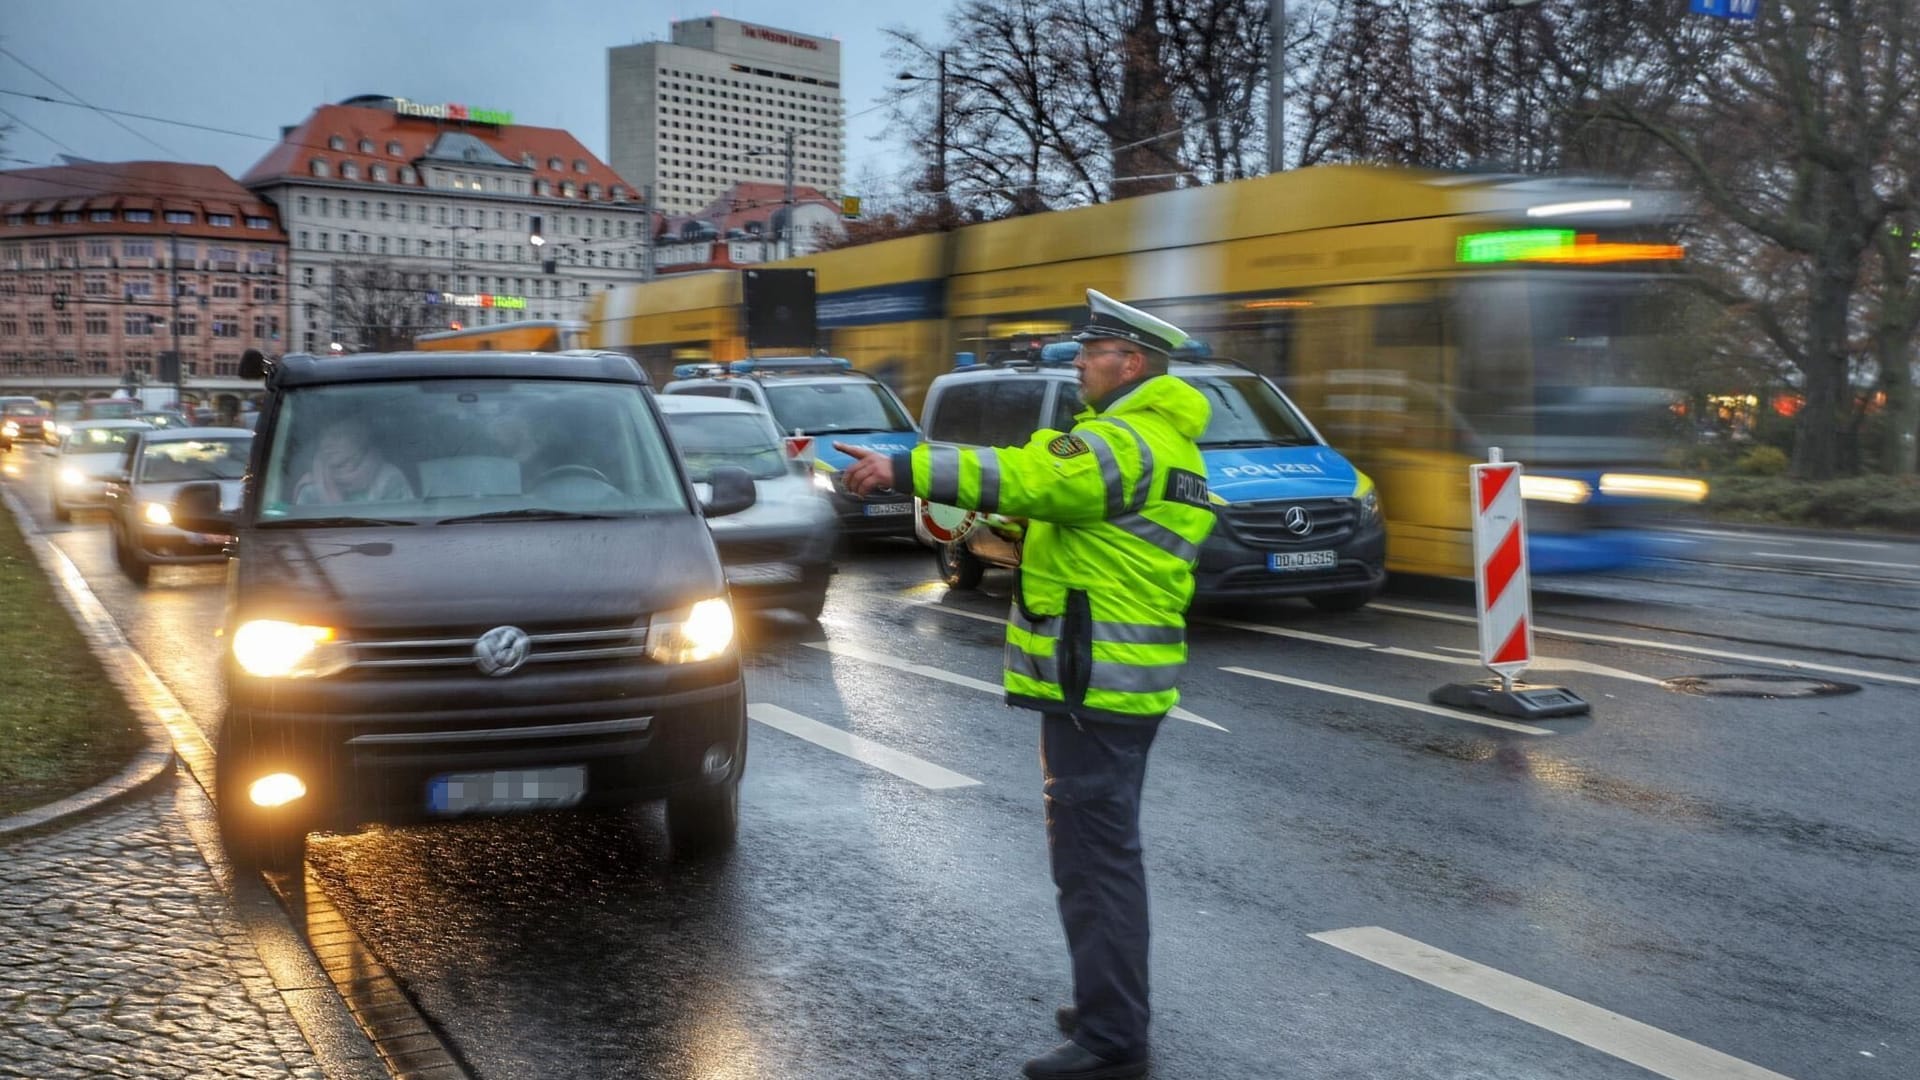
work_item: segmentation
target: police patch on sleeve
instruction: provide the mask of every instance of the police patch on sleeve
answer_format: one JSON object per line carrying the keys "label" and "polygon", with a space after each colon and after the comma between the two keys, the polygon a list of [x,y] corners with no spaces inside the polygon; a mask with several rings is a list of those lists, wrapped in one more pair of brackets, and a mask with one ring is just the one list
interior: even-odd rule
{"label": "police patch on sleeve", "polygon": [[1069,434],[1056,437],[1048,443],[1048,450],[1052,455],[1062,458],[1070,458],[1091,452],[1088,446],[1080,437]]}
{"label": "police patch on sleeve", "polygon": [[1163,497],[1166,501],[1208,509],[1212,509],[1207,481],[1204,476],[1182,469],[1169,469]]}

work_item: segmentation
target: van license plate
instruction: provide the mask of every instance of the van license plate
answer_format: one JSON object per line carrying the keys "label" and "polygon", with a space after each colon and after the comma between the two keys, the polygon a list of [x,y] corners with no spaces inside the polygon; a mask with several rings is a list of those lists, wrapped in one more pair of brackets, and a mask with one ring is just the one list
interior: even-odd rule
{"label": "van license plate", "polygon": [[910,501],[901,502],[868,504],[863,507],[864,514],[868,516],[879,516],[902,515],[911,513],[913,507]]}
{"label": "van license plate", "polygon": [[1267,562],[1269,571],[1280,572],[1328,568],[1336,566],[1338,561],[1336,552],[1329,550],[1318,551],[1269,553]]}
{"label": "van license plate", "polygon": [[725,573],[729,583],[741,585],[759,585],[792,583],[801,580],[801,573],[796,565],[785,563],[746,564],[727,567]]}
{"label": "van license plate", "polygon": [[434,777],[428,784],[427,809],[436,814],[484,813],[528,809],[562,808],[578,804],[586,791],[586,770],[583,765],[544,768],[448,774]]}

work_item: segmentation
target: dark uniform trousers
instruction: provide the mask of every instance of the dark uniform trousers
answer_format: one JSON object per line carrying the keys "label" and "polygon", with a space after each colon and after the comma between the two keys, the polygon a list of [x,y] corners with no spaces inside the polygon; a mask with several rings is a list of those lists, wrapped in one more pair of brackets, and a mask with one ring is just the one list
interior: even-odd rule
{"label": "dark uniform trousers", "polygon": [[1149,917],[1139,824],[1142,790],[1149,749],[1158,730],[1158,721],[1134,725],[1077,720],[1063,714],[1044,714],[1041,749],[1049,849],[1060,914],[1070,952],[1079,1024],[1073,1039],[1100,1057],[1123,1059],[1144,1055],[1148,1046],[1149,1005],[1148,990]]}

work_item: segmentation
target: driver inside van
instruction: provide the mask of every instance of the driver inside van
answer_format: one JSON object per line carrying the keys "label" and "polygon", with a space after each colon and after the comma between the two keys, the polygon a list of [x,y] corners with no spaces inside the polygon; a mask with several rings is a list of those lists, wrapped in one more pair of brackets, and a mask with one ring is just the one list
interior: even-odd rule
{"label": "driver inside van", "polygon": [[382,456],[373,446],[371,431],[365,422],[356,418],[347,418],[337,422],[321,435],[310,469],[295,486],[294,503],[304,505],[402,501],[414,498],[412,487],[401,470]]}

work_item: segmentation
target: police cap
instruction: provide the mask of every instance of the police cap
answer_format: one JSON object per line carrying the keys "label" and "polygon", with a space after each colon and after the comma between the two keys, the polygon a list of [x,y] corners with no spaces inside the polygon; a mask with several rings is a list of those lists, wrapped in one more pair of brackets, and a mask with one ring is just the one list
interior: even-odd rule
{"label": "police cap", "polygon": [[1167,355],[1187,342],[1189,334],[1174,325],[1120,302],[1090,288],[1087,292],[1090,315],[1088,324],[1074,335],[1074,340],[1084,342],[1107,339],[1125,340]]}

